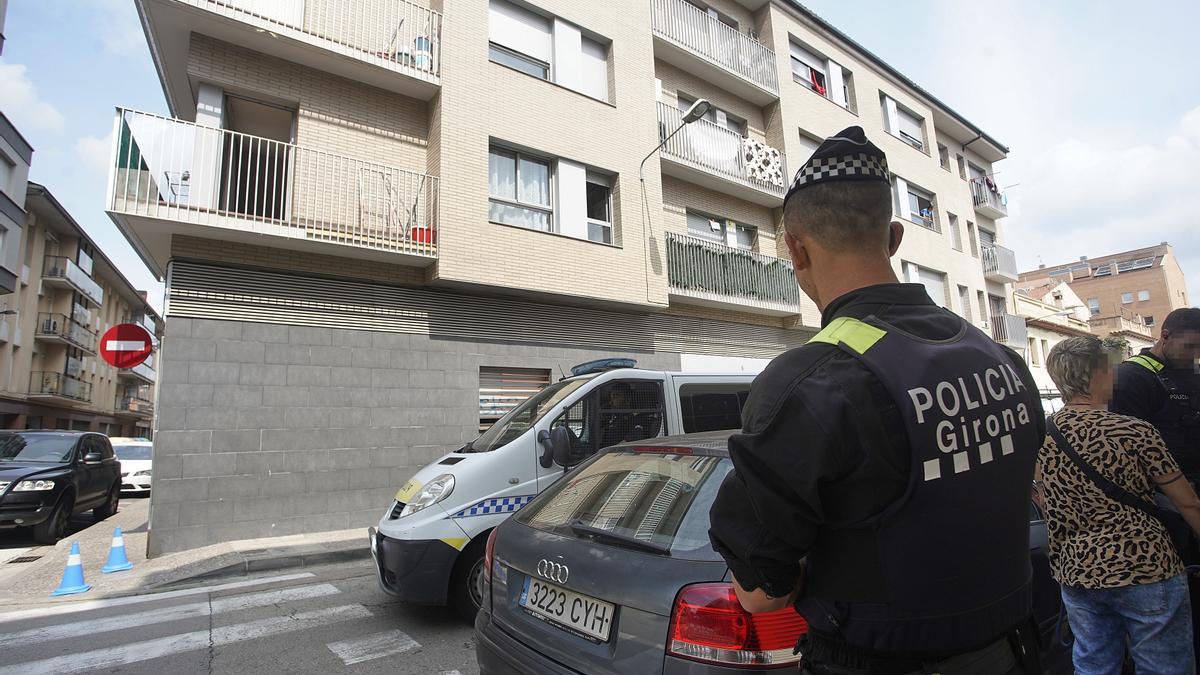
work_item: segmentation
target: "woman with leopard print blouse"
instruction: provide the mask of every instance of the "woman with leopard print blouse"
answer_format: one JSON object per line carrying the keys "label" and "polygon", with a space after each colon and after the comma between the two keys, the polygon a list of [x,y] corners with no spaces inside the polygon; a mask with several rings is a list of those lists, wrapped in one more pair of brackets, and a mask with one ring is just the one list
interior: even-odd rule
{"label": "woman with leopard print blouse", "polygon": [[[1195,659],[1192,646],[1192,620],[1184,567],[1159,519],[1108,498],[1049,436],[1039,454],[1039,501],[1043,502],[1049,536],[1050,563],[1054,577],[1058,580],[1074,637],[1073,660],[1077,674],[1120,674],[1127,643],[1139,673],[1195,673]],[[1099,473],[1132,494],[1152,502],[1156,487],[1169,497],[1195,532],[1200,533],[1200,500],[1167,451],[1157,430],[1141,420],[1108,412],[1112,391],[1115,359],[1095,336],[1068,338],[1054,347],[1046,360],[1049,372],[1067,404],[1052,420],[1079,456]]]}

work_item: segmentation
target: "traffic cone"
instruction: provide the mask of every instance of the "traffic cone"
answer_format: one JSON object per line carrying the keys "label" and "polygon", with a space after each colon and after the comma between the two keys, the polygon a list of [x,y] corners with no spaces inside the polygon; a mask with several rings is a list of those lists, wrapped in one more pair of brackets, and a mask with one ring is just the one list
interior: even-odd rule
{"label": "traffic cone", "polygon": [[122,531],[120,527],[115,527],[110,553],[107,562],[102,568],[102,573],[110,573],[132,569],[133,566],[127,558],[124,545]]}
{"label": "traffic cone", "polygon": [[78,542],[73,542],[60,586],[52,592],[52,596],[59,596],[82,593],[90,590],[91,586],[85,583]]}

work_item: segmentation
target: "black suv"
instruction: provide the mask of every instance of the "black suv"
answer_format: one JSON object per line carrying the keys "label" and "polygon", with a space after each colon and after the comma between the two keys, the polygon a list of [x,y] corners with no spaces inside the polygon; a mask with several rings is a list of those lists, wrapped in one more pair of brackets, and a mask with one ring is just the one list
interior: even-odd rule
{"label": "black suv", "polygon": [[40,544],[53,544],[61,538],[72,515],[91,509],[97,522],[115,514],[118,508],[121,480],[120,465],[106,436],[95,432],[47,431],[0,431],[0,530],[18,527],[30,527],[33,539]]}

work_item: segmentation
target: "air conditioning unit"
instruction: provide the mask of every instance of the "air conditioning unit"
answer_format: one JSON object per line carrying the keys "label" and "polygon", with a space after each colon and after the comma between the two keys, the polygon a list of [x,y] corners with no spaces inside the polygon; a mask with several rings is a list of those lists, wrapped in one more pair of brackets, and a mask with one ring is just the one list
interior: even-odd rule
{"label": "air conditioning unit", "polygon": [[44,319],[42,327],[42,333],[47,334],[58,334],[58,322],[54,319]]}
{"label": "air conditioning unit", "polygon": [[22,265],[20,276],[20,282],[23,286],[27,286],[29,284],[30,270],[29,265]]}

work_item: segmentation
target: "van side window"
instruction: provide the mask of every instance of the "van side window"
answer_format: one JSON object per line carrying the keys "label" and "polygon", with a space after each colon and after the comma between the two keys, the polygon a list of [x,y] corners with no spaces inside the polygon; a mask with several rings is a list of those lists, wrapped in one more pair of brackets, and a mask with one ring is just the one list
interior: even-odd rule
{"label": "van side window", "polygon": [[570,429],[573,435],[574,448],[572,453],[575,457],[584,458],[592,455],[596,451],[594,435],[594,423],[596,396],[594,393],[581,399],[561,413],[551,426],[556,427],[565,425]]}
{"label": "van side window", "polygon": [[684,433],[741,429],[742,424],[741,412],[748,396],[750,383],[728,384],[710,384],[691,383],[680,386],[680,401]]}
{"label": "van side window", "polygon": [[664,416],[661,382],[656,381],[619,381],[608,384],[600,390],[599,418],[600,422],[600,448],[608,447],[619,443],[656,437],[662,433]]}

